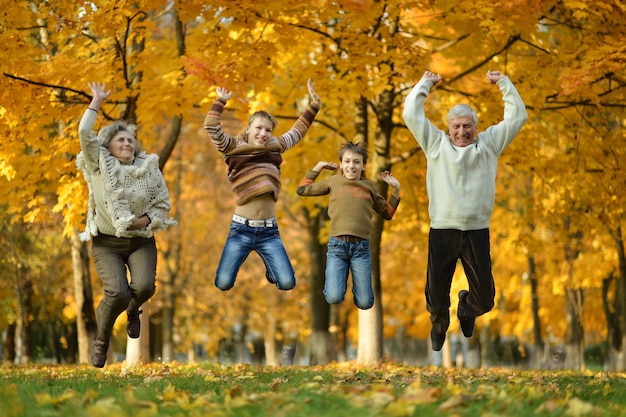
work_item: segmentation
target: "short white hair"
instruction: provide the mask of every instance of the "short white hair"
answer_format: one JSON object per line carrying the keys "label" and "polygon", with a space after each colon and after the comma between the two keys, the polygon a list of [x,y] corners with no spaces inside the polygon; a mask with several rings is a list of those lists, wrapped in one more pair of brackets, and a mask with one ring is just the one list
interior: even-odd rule
{"label": "short white hair", "polygon": [[458,104],[450,109],[447,114],[446,120],[449,126],[452,119],[459,117],[464,117],[471,116],[475,127],[476,127],[478,123],[478,119],[477,114],[469,105],[465,104]]}

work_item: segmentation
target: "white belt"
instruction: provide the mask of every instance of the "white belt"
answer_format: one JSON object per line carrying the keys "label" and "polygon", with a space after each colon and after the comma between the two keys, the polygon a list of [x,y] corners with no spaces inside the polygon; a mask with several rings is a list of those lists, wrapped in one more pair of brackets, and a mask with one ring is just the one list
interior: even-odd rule
{"label": "white belt", "polygon": [[250,227],[272,227],[277,226],[276,218],[274,217],[269,219],[259,220],[248,219],[242,216],[236,215],[238,214],[233,214],[232,220],[238,223],[243,224]]}

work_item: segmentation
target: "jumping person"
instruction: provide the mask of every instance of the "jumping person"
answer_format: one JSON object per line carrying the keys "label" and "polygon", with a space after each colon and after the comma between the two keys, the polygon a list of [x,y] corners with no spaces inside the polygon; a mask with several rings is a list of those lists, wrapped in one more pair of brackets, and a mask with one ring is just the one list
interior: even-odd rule
{"label": "jumping person", "polygon": [[447,114],[448,132],[438,129],[425,117],[424,102],[432,86],[441,81],[441,75],[426,71],[421,79],[406,98],[403,117],[409,129],[426,155],[427,163],[427,191],[429,199],[430,230],[429,234],[427,276],[425,295],[432,325],[431,334],[432,350],[439,351],[443,347],[450,321],[450,291],[457,260],[461,260],[469,285],[469,290],[460,290],[457,314],[464,337],[472,337],[474,329],[475,318],[491,310],[494,306],[495,288],[491,265],[489,225],[494,206],[496,174],[498,158],[518,133],[528,118],[523,101],[509,78],[498,71],[487,71],[487,77],[489,84],[497,84],[502,92],[504,104],[504,120],[477,134],[478,115],[470,106],[462,104],[452,107]]}
{"label": "jumping person", "polygon": [[[154,233],[177,223],[168,217],[171,206],[168,189],[159,167],[158,155],[144,153],[134,134],[134,126],[119,121],[103,128],[95,135],[93,128],[101,105],[110,94],[102,83],[89,83],[93,97],[80,122],[78,130],[81,150],[77,158],[77,166],[82,170],[89,189],[89,197],[86,230],[80,236],[83,241],[92,240],[92,253],[96,270],[103,283],[104,296],[97,308],[97,331],[92,358],[93,366],[102,368],[106,361],[109,342],[115,321],[122,312],[127,311],[127,335],[132,338],[138,338],[140,334],[140,307],[154,295],[155,289],[157,254]],[[130,283],[127,277],[127,268],[130,275]]]}
{"label": "jumping person", "polygon": [[[314,196],[329,195],[328,213],[330,218],[330,235],[327,247],[327,260],[325,276],[324,296],[329,304],[337,304],[343,302],[347,288],[348,273],[352,271],[354,304],[361,309],[370,309],[374,303],[371,273],[371,256],[369,236],[372,226],[372,215],[374,211],[386,220],[392,220],[400,201],[400,182],[387,171],[381,172],[381,178],[394,189],[389,202],[379,193],[374,183],[365,177],[365,167],[368,157],[366,143],[347,143],[339,149],[339,165],[331,162],[318,162],[314,168],[307,173],[297,189],[297,194],[301,196]],[[334,171],[340,169],[340,175],[334,175],[321,181],[315,181],[323,169]]]}
{"label": "jumping person", "polygon": [[282,161],[282,154],[300,142],[307,132],[320,108],[320,99],[314,89],[312,81],[308,79],[308,90],[311,102],[291,128],[279,137],[272,136],[278,121],[266,111],[257,111],[250,116],[243,132],[235,137],[231,137],[222,130],[221,118],[225,105],[232,95],[227,89],[220,87],[217,90],[218,97],[209,110],[204,121],[204,127],[215,147],[225,155],[225,161],[228,166],[228,178],[236,197],[236,205],[226,242],[216,272],[215,285],[224,292],[234,286],[237,274],[242,264],[252,251],[257,251],[266,268],[266,278],[280,290],[291,290],[296,284],[295,274],[287,253],[280,236],[277,223],[275,206],[281,189],[280,168]]}

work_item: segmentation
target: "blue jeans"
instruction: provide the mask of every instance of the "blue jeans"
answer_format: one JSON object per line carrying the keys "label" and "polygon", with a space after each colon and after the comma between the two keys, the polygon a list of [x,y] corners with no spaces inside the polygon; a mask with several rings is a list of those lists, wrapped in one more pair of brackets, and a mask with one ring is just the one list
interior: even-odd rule
{"label": "blue jeans", "polygon": [[[148,238],[120,238],[108,235],[100,234],[93,237],[92,252],[95,268],[103,284],[104,296],[98,306],[96,311],[98,331],[97,337],[106,340],[110,338],[114,324],[118,316],[126,310],[137,310],[140,306],[154,295],[155,289],[157,254],[156,246],[154,237]],[[127,268],[130,276],[130,283],[127,277]]]}
{"label": "blue jeans", "polygon": [[241,266],[251,252],[256,251],[261,258],[266,268],[266,278],[281,290],[289,290],[295,287],[296,283],[295,274],[279,233],[278,227],[251,227],[232,221],[230,226],[229,233],[216,273],[215,284],[220,290],[227,291],[234,286],[237,274]]}
{"label": "blue jeans", "polygon": [[364,239],[354,242],[347,242],[331,236],[327,246],[327,260],[325,276],[324,296],[329,304],[337,304],[343,302],[347,289],[347,282],[349,271],[352,273],[354,302],[357,307],[364,310],[372,307],[374,303],[374,294],[372,286],[371,269],[371,253],[369,240]]}

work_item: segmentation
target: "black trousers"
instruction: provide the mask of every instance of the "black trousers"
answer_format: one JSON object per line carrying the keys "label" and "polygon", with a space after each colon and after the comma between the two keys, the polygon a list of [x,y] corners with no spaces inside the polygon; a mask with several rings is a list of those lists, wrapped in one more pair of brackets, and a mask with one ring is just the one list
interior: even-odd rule
{"label": "black trousers", "polygon": [[433,327],[438,333],[445,333],[449,327],[450,319],[450,293],[453,276],[456,268],[458,259],[460,259],[469,285],[469,293],[463,303],[459,303],[458,312],[459,317],[467,318],[479,316],[491,310],[494,306],[495,288],[491,265],[489,229],[465,231],[450,229],[431,229],[429,233],[429,250],[427,272],[427,280],[425,292],[427,305]]}

